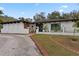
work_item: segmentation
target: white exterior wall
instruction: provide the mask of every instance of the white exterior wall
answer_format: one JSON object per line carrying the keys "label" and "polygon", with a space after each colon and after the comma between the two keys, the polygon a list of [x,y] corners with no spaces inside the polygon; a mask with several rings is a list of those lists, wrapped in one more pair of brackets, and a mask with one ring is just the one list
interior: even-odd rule
{"label": "white exterior wall", "polygon": [[1,29],[1,33],[26,33],[24,34],[29,33],[29,27],[28,29],[24,29],[24,25],[21,21],[20,23],[15,23],[7,24],[3,24],[3,29]]}
{"label": "white exterior wall", "polygon": [[51,24],[58,23],[61,25],[61,29],[63,32],[67,32],[70,33],[74,31],[74,26],[73,28],[74,22],[70,21],[66,22],[54,22],[48,24],[50,24],[49,27],[51,32]]}
{"label": "white exterior wall", "polygon": [[[59,32],[51,32],[51,24],[59,23],[61,25],[61,30],[63,31],[61,33],[64,32],[64,33],[73,33],[74,32],[74,27],[73,26],[74,25],[74,22],[71,21],[68,21],[68,22],[51,22],[51,23],[45,23],[48,24],[49,32],[48,33],[59,33]],[[40,32],[38,30],[37,33],[39,34]],[[41,33],[45,33],[45,32],[41,32]],[[46,33],[47,33],[47,32]]]}
{"label": "white exterior wall", "polygon": [[[43,29],[46,25],[47,32],[50,32],[51,28],[50,24],[51,25],[50,23],[43,23]],[[43,30],[44,32],[46,31],[44,30]]]}
{"label": "white exterior wall", "polygon": [[63,32],[67,32],[70,33],[74,31],[74,26],[73,28],[74,22],[70,21],[67,22],[61,22],[61,27],[63,30]]}

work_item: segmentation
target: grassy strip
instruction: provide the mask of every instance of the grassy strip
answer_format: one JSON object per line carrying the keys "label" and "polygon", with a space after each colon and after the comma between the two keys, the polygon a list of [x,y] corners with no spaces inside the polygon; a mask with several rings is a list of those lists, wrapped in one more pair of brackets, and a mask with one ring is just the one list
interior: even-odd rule
{"label": "grassy strip", "polygon": [[[53,56],[51,55],[56,56],[75,56],[79,54],[74,53],[73,52],[66,49],[58,45],[50,40],[50,37],[52,36],[48,35],[42,35],[38,34],[40,35],[33,35],[32,38],[36,40],[40,46],[41,46],[47,51],[48,55]],[[54,36],[54,38],[55,38],[55,37]],[[57,37],[56,36],[56,38],[57,38]]]}
{"label": "grassy strip", "polygon": [[41,55],[46,56],[48,56],[48,54],[46,50],[45,50],[43,46],[40,46],[40,43],[39,45],[36,39],[35,41],[35,39],[31,37],[31,38],[35,43],[35,44],[38,48],[41,54]]}

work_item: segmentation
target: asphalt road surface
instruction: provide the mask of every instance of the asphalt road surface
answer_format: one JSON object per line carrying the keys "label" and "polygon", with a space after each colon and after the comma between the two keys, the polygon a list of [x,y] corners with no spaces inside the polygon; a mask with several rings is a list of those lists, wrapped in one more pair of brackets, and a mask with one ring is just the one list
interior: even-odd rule
{"label": "asphalt road surface", "polygon": [[12,35],[0,34],[0,56],[40,56],[41,55],[38,49],[35,45],[34,43],[28,35]]}

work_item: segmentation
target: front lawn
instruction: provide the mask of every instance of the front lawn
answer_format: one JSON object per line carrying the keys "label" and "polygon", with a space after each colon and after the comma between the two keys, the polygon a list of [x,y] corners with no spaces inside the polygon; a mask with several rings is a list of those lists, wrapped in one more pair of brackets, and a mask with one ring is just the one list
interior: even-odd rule
{"label": "front lawn", "polygon": [[[65,48],[64,48],[60,45],[58,45],[61,44],[65,46],[65,47],[69,47],[71,49],[77,50],[78,52],[79,48],[79,43],[78,45],[79,40],[77,40],[77,43],[71,40],[71,38],[74,38],[71,36],[67,36],[53,35],[45,35],[39,34],[37,35],[33,35],[32,38],[37,41],[39,45],[43,47],[47,52],[49,56],[72,56],[79,55],[79,54]],[[56,42],[55,41],[59,43],[59,44],[54,43]],[[78,37],[77,36],[77,38],[78,38]]]}

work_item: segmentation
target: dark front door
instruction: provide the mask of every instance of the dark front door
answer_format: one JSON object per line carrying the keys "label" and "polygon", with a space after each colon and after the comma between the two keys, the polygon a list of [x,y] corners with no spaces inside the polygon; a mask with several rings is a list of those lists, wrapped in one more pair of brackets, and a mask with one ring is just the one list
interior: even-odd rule
{"label": "dark front door", "polygon": [[43,24],[40,24],[39,28],[39,32],[43,32]]}
{"label": "dark front door", "polygon": [[37,23],[37,25],[39,28],[39,32],[43,32],[43,24],[41,23]]}

